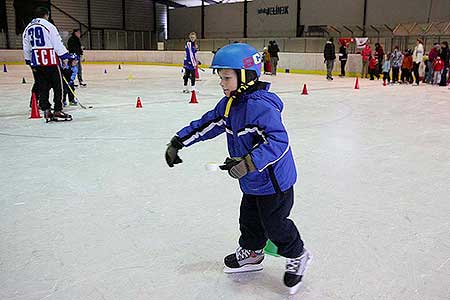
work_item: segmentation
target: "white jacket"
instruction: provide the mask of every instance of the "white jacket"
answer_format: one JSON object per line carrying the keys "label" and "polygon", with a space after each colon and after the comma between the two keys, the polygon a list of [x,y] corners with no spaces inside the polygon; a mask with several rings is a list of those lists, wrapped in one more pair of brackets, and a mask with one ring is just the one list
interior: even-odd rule
{"label": "white jacket", "polygon": [[29,25],[25,29],[23,35],[23,49],[25,61],[32,66],[54,66],[59,65],[59,58],[66,59],[69,55],[55,26],[48,21],[42,18],[36,18],[31,21]]}
{"label": "white jacket", "polygon": [[423,44],[421,43],[414,48],[413,57],[413,61],[416,63],[421,63],[423,61],[424,49]]}

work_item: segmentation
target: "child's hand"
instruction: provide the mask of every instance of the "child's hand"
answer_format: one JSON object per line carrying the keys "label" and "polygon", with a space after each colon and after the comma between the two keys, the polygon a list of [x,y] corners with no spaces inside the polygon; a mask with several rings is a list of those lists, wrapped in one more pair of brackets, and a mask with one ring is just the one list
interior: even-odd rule
{"label": "child's hand", "polygon": [[178,151],[183,148],[183,145],[178,136],[174,136],[171,140],[165,153],[165,158],[167,163],[169,167],[174,167],[175,163],[176,164],[182,163],[182,159],[178,156]]}
{"label": "child's hand", "polygon": [[223,165],[222,165],[218,167],[222,170],[227,170],[230,176],[236,179],[239,179],[246,175],[247,173],[251,172],[256,171],[256,168],[252,160],[250,155],[249,154],[244,157],[240,157],[226,158],[226,159]]}

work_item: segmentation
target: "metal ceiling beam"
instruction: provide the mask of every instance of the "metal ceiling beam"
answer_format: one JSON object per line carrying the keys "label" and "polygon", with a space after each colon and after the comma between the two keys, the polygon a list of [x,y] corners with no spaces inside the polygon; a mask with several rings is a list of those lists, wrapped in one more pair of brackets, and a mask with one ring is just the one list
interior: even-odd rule
{"label": "metal ceiling beam", "polygon": [[184,5],[178,3],[174,1],[166,0],[154,0],[154,2],[159,3],[165,5],[167,5],[171,7],[178,8],[186,7],[188,6]]}
{"label": "metal ceiling beam", "polygon": [[213,0],[203,0],[209,4],[220,4],[220,2]]}

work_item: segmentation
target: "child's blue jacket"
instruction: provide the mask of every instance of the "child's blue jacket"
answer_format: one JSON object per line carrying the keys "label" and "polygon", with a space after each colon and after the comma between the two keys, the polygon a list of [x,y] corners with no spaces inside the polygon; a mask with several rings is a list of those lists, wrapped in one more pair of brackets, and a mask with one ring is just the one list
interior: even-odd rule
{"label": "child's blue jacket", "polygon": [[281,99],[275,94],[268,91],[270,83],[259,83],[262,88],[239,97],[231,106],[228,117],[224,117],[228,98],[222,98],[214,109],[204,114],[201,119],[193,121],[177,133],[184,146],[190,146],[197,142],[211,139],[225,132],[227,133],[228,150],[230,157],[242,157],[250,153],[257,170],[246,175],[239,180],[241,189],[245,194],[258,195],[271,195],[289,189],[296,181],[297,173],[287,132],[282,122],[281,113],[283,106]]}

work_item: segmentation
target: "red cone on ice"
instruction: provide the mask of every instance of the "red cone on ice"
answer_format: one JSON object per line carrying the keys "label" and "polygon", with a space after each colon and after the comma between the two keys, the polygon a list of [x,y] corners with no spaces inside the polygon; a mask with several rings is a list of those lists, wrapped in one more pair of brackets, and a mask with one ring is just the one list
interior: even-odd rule
{"label": "red cone on ice", "polygon": [[196,66],[195,71],[195,76],[196,80],[199,80],[200,79],[199,75],[198,66]]}
{"label": "red cone on ice", "polygon": [[142,105],[140,97],[137,98],[136,108],[142,108]]}
{"label": "red cone on ice", "polygon": [[359,89],[359,81],[357,76],[356,79],[354,89]]}
{"label": "red cone on ice", "polygon": [[30,119],[37,119],[41,118],[39,111],[39,110],[35,93],[32,93],[32,102],[31,109],[32,107]]}
{"label": "red cone on ice", "polygon": [[306,84],[304,84],[303,89],[301,95],[308,95],[308,93],[307,89]]}
{"label": "red cone on ice", "polygon": [[195,90],[192,90],[191,95],[191,99],[189,103],[195,104],[198,103]]}
{"label": "red cone on ice", "polygon": [[386,83],[386,79],[383,79],[383,86],[384,86],[388,85]]}

